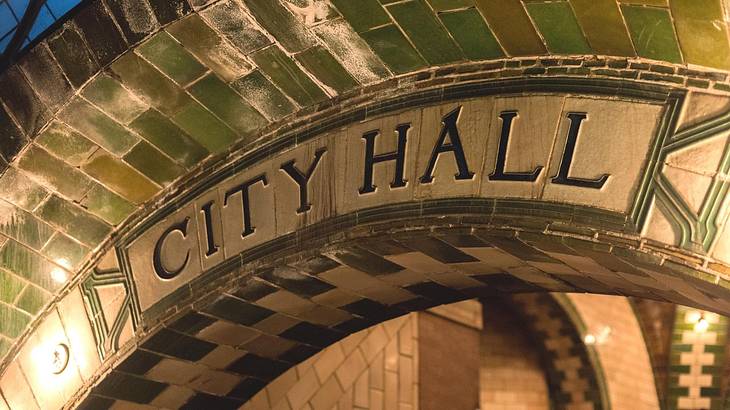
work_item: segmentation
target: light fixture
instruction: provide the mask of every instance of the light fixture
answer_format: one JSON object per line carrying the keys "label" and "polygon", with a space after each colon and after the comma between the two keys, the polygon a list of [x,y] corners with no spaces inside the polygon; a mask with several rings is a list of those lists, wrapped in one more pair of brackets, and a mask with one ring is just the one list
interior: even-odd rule
{"label": "light fixture", "polygon": [[586,334],[584,337],[584,343],[587,345],[594,345],[596,342],[596,337],[592,334]]}
{"label": "light fixture", "polygon": [[55,374],[59,374],[63,372],[66,368],[68,364],[69,360],[69,350],[68,346],[62,343],[58,343],[52,350],[50,359],[51,361],[49,369]]}
{"label": "light fixture", "polygon": [[709,323],[702,313],[699,318],[696,321],[694,325],[694,332],[697,333],[703,333],[707,331],[709,327]]}
{"label": "light fixture", "polygon": [[603,326],[596,332],[588,333],[584,336],[583,340],[586,345],[600,345],[606,342],[609,338],[612,332],[612,328],[609,326]]}
{"label": "light fixture", "polygon": [[60,283],[65,283],[67,279],[67,275],[65,271],[62,268],[58,267],[54,267],[51,271],[50,273],[51,277],[55,282]]}

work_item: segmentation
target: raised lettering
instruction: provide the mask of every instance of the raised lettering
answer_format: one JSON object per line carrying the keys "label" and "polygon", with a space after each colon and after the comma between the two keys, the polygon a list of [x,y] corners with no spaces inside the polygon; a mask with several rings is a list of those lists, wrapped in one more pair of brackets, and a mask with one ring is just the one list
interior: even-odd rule
{"label": "raised lettering", "polygon": [[300,204],[297,213],[305,213],[311,209],[311,203],[308,202],[308,183],[318,164],[321,158],[326,151],[326,148],[321,148],[315,152],[315,158],[305,174],[300,171],[295,165],[295,160],[289,161],[281,165],[281,170],[291,177],[298,185],[300,193]]}
{"label": "raised lettering", "polygon": [[407,182],[404,178],[405,152],[408,131],[410,128],[410,124],[401,124],[396,127],[396,132],[398,136],[398,147],[396,151],[392,152],[374,155],[375,145],[375,139],[379,134],[378,130],[371,131],[364,134],[362,138],[366,140],[365,164],[363,184],[359,191],[360,194],[370,193],[375,191],[377,187],[373,183],[373,169],[375,164],[387,161],[396,160],[396,165],[395,174],[390,186],[392,188],[405,187]]}
{"label": "raised lettering", "polygon": [[[418,179],[422,183],[430,183],[434,180],[432,174],[439,155],[446,152],[453,152],[459,172],[455,176],[455,180],[468,180],[473,178],[474,173],[469,171],[468,166],[460,139],[457,124],[461,108],[460,106],[442,118],[442,122],[443,126],[436,144],[432,152],[428,165],[424,174]],[[444,143],[448,135],[450,142]]]}
{"label": "raised lettering", "polygon": [[260,181],[264,187],[268,185],[266,174],[262,174],[247,181],[233,188],[225,193],[224,200],[224,206],[227,206],[229,197],[239,192],[241,193],[242,206],[243,222],[243,230],[241,236],[243,238],[255,232],[255,228],[251,222],[251,214],[249,196],[249,188]]}
{"label": "raised lettering", "polygon": [[201,210],[204,214],[205,228],[207,242],[207,246],[206,257],[209,257],[213,255],[218,252],[219,248],[215,243],[212,220],[212,214],[211,209],[214,204],[213,200],[201,206]]}
{"label": "raised lettering", "polygon": [[171,226],[166,230],[165,230],[156,243],[153,254],[153,265],[155,272],[160,278],[168,280],[174,278],[183,271],[189,262],[190,254],[190,250],[187,251],[185,259],[179,267],[172,269],[165,268],[161,255],[165,241],[169,235],[176,231],[181,232],[184,239],[187,235],[187,230],[189,218],[185,218],[184,220]]}
{"label": "raised lettering", "polygon": [[570,121],[570,126],[563,155],[561,161],[558,175],[557,175],[550,180],[555,184],[560,184],[588,188],[601,189],[611,175],[605,174],[596,179],[589,179],[569,177],[569,174],[578,137],[581,124],[587,117],[587,113],[580,113],[572,112],[567,114]]}
{"label": "raised lettering", "polygon": [[505,172],[506,159],[513,119],[518,116],[518,112],[514,111],[504,111],[499,116],[502,122],[502,126],[497,155],[494,171],[488,176],[489,180],[504,181],[523,181],[532,182],[537,179],[544,166],[538,166],[531,172]]}

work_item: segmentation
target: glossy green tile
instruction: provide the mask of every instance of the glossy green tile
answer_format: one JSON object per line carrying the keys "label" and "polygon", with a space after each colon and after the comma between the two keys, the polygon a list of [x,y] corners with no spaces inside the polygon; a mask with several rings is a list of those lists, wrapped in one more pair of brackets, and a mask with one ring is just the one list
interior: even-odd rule
{"label": "glossy green tile", "polygon": [[268,123],[263,116],[254,109],[249,103],[245,101],[234,91],[226,84],[213,74],[209,74],[188,88],[190,93],[207,108],[233,129],[243,136],[250,134]]}
{"label": "glossy green tile", "polygon": [[123,124],[127,124],[148,108],[148,105],[125,88],[116,80],[105,74],[102,74],[97,77],[83,89],[83,96],[92,103],[101,108],[104,112]]}
{"label": "glossy green tile", "polygon": [[0,286],[0,301],[10,304],[13,304],[16,299],[27,283],[25,282],[9,272],[0,269],[0,282],[3,286]]}
{"label": "glossy green tile", "polygon": [[388,6],[388,10],[399,25],[413,43],[422,56],[432,65],[444,64],[462,60],[464,57],[445,29],[440,23],[434,14],[422,0],[414,0],[409,2],[399,3]]}
{"label": "glossy green tile", "polygon": [[36,286],[29,284],[23,291],[15,305],[20,309],[28,313],[34,317],[40,310],[51,298],[51,294],[44,290]]}
{"label": "glossy green tile", "polygon": [[258,70],[254,70],[249,74],[235,81],[231,84],[237,91],[270,120],[275,120],[285,116],[293,112],[295,108],[294,104],[270,81]]}
{"label": "glossy green tile", "polygon": [[13,339],[19,336],[30,322],[31,317],[27,314],[18,309],[1,304],[0,305],[0,334]]}
{"label": "glossy green tile", "polygon": [[668,0],[619,0],[619,3],[630,4],[645,5],[661,7],[665,7],[665,8],[669,7],[668,2]]}
{"label": "glossy green tile", "polygon": [[8,240],[0,251],[0,267],[18,275],[47,290],[53,292],[59,289],[64,284],[58,282],[53,279],[51,273],[54,269],[58,269],[63,272],[61,267],[52,263],[26,247],[13,240]]}
{"label": "glossy green tile", "polygon": [[189,103],[191,99],[182,89],[147,62],[134,53],[126,53],[111,65],[113,72],[121,79],[123,83],[142,99],[167,115],[173,115]]}
{"label": "glossy green tile", "polygon": [[377,0],[360,0],[356,1],[348,0],[332,0],[332,3],[357,32],[362,32],[391,22],[389,17]]}
{"label": "glossy green tile", "polygon": [[304,24],[299,18],[295,16],[281,4],[280,0],[243,0],[251,12],[262,27],[267,31],[289,52],[294,53],[301,51],[316,44],[315,40],[306,28]]}
{"label": "glossy green tile", "polygon": [[475,0],[477,7],[488,23],[493,32],[508,55],[514,56],[529,55],[540,55],[546,53],[545,46],[535,30],[520,0]]}
{"label": "glossy green tile", "polygon": [[81,203],[89,212],[99,217],[108,223],[113,225],[117,225],[133,212],[136,208],[135,206],[120,196],[110,191],[99,184],[94,184]]}
{"label": "glossy green tile", "polygon": [[36,143],[63,160],[67,163],[73,166],[80,166],[100,147],[82,135],[61,122],[54,121],[35,139]]}
{"label": "glossy green tile", "polygon": [[400,74],[426,67],[426,63],[401,32],[395,25],[387,25],[362,33],[361,36],[373,50],[393,72]]}
{"label": "glossy green tile", "polygon": [[228,127],[214,116],[197,102],[192,102],[181,110],[173,119],[174,122],[201,145],[211,153],[217,153],[226,149],[232,143],[236,140],[236,136],[233,130]]}
{"label": "glossy green tile", "polygon": [[589,44],[594,52],[600,54],[623,56],[634,56],[635,52],[617,4],[615,0],[569,0],[584,34],[586,35]]}
{"label": "glossy green tile", "polygon": [[722,7],[720,0],[674,0],[670,2],[670,6],[680,46],[685,62],[710,67],[722,69],[730,69],[730,48],[728,44],[728,34]]}
{"label": "glossy green tile", "polygon": [[184,169],[176,164],[169,158],[163,154],[151,145],[142,141],[123,157],[126,162],[146,176],[159,184],[163,186],[169,185],[170,183],[184,172]]}
{"label": "glossy green tile", "polygon": [[44,188],[22,172],[12,167],[8,167],[0,178],[0,197],[25,210],[31,211],[49,194]]}
{"label": "glossy green tile", "polygon": [[250,71],[251,66],[242,53],[225,41],[222,37],[203,21],[199,15],[193,14],[176,22],[165,29],[199,60],[208,67],[227,81],[231,81]]}
{"label": "glossy green tile", "polygon": [[635,46],[637,51],[640,56],[653,59],[678,63],[682,63],[682,60],[669,11],[665,9],[623,5],[621,8]]}
{"label": "glossy green tile", "polygon": [[59,159],[51,155],[43,149],[35,145],[31,145],[27,151],[23,154],[18,163],[19,168],[35,179],[36,181],[41,182],[46,186],[57,191],[66,196],[75,200],[80,200],[91,186],[91,180],[78,170],[68,165]]}
{"label": "glossy green tile", "polygon": [[64,108],[59,115],[59,118],[81,133],[86,137],[100,146],[113,153],[118,155],[122,155],[138,142],[138,138],[125,129],[124,127],[85,101],[77,98]]}
{"label": "glossy green tile", "polygon": [[438,12],[452,10],[461,9],[475,6],[473,0],[428,0],[429,3],[434,10]]}
{"label": "glossy green tile", "polygon": [[137,48],[137,52],[150,62],[161,71],[166,74],[176,82],[182,85],[186,85],[203,75],[207,69],[199,62],[173,38],[166,32],[162,31],[157,34]]}
{"label": "glossy green tile", "polygon": [[50,238],[53,234],[54,230],[49,225],[33,216],[29,213],[7,202],[0,200],[0,233],[16,240],[36,250],[40,250]]}
{"label": "glossy green tile", "polygon": [[500,58],[504,56],[501,47],[494,36],[481,15],[475,8],[469,9],[450,12],[440,13],[439,16],[441,20],[458,44],[466,56],[471,60],[483,60]]}
{"label": "glossy green tile", "polygon": [[326,99],[326,94],[296,65],[292,59],[285,54],[276,46],[272,46],[251,55],[254,61],[262,71],[266,73],[278,87],[302,106],[306,106]]}
{"label": "glossy green tile", "polygon": [[108,234],[111,230],[110,226],[90,214],[82,208],[72,203],[53,195],[38,209],[38,216],[59,228],[60,230],[84,244],[93,248],[101,242]]}
{"label": "glossy green tile", "polygon": [[591,50],[577,22],[570,5],[566,0],[561,2],[543,3],[527,3],[526,6],[528,12],[544,39],[548,49],[553,54],[590,54]]}
{"label": "glossy green tile", "polygon": [[54,236],[43,249],[41,253],[48,258],[62,266],[70,268],[77,268],[89,252],[89,248],[72,239],[68,236],[58,232]]}
{"label": "glossy green tile", "polygon": [[134,130],[146,140],[159,149],[186,167],[191,167],[195,165],[209,154],[207,150],[159,112],[152,108],[138,117],[135,121],[130,124],[130,128]]}
{"label": "glossy green tile", "polygon": [[355,87],[359,84],[343,67],[334,57],[330,52],[321,46],[316,46],[304,51],[295,57],[305,69],[311,73],[324,84],[334,89],[340,93]]}
{"label": "glossy green tile", "polygon": [[3,337],[0,337],[0,356],[5,356],[10,350],[12,346],[12,343],[7,339]]}
{"label": "glossy green tile", "polygon": [[108,188],[135,204],[140,204],[149,199],[157,193],[159,188],[144,176],[122,161],[106,153],[100,152],[93,156],[91,160],[83,167],[83,170],[101,182]]}
{"label": "glossy green tile", "polygon": [[265,47],[271,43],[271,40],[262,32],[257,24],[253,22],[248,12],[239,1],[228,1],[224,2],[219,2],[200,12],[206,22],[224,36],[239,50],[246,55],[254,51]]}

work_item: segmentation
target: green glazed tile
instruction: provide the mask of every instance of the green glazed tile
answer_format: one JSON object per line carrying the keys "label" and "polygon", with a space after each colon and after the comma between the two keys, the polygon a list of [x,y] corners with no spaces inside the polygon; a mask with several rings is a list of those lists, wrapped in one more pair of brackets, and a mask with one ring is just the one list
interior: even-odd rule
{"label": "green glazed tile", "polygon": [[490,27],[504,49],[510,56],[531,55],[540,55],[546,53],[545,46],[535,30],[526,12],[519,0],[475,0],[478,9],[488,22]]}
{"label": "green glazed tile", "polygon": [[677,63],[681,63],[682,60],[669,11],[664,9],[648,7],[629,6],[623,5],[621,8],[626,21],[635,46],[639,55],[643,57]]}
{"label": "green glazed tile", "polygon": [[58,290],[63,284],[53,280],[51,273],[54,269],[61,269],[59,266],[54,264],[27,248],[15,241],[9,239],[0,251],[0,267],[18,275],[51,292]]}
{"label": "green glazed tile", "polygon": [[182,130],[156,110],[150,109],[129,125],[134,130],[145,139],[156,147],[188,168],[195,165],[209,154],[205,148],[194,140]]}
{"label": "green glazed tile", "polygon": [[99,146],[61,122],[53,121],[48,128],[41,133],[36,139],[36,143],[43,147],[72,166],[79,166],[85,162],[99,147]]}
{"label": "green glazed tile", "polygon": [[301,20],[295,16],[281,4],[280,0],[244,0],[244,2],[259,23],[267,31],[289,52],[295,53],[310,47],[316,43],[313,37],[308,31]]}
{"label": "green glazed tile", "polygon": [[329,51],[320,46],[317,46],[304,51],[296,56],[296,58],[304,68],[315,76],[323,83],[341,93],[357,86],[359,84],[355,80],[332,55]]}
{"label": "green glazed tile", "polygon": [[54,195],[46,201],[38,211],[38,215],[46,221],[53,224],[58,227],[64,232],[84,244],[93,248],[106,238],[106,237],[111,230],[110,226],[88,213],[82,208],[72,203],[62,199]]}
{"label": "green glazed tile", "polygon": [[36,180],[70,198],[77,200],[81,199],[91,185],[90,179],[81,172],[55,157],[36,145],[31,145],[30,147],[19,160],[18,166]]}
{"label": "green glazed tile", "polygon": [[39,184],[34,181],[16,168],[8,167],[5,172],[0,178],[0,197],[25,210],[32,211],[49,193]]}
{"label": "green glazed tile", "polygon": [[428,0],[429,3],[434,10],[438,12],[445,11],[460,9],[466,8],[474,6],[474,0]]}
{"label": "green glazed tile", "polygon": [[661,7],[668,7],[668,0],[619,0],[620,3],[631,4],[645,5]]}
{"label": "green glazed tile", "polygon": [[0,282],[3,286],[0,286],[0,301],[11,304],[15,301],[19,294],[23,289],[26,283],[14,275],[4,270],[0,270]]}
{"label": "green glazed tile", "polygon": [[200,15],[194,14],[180,20],[165,29],[206,66],[226,80],[231,81],[251,70],[251,66],[240,52],[226,41],[201,19]]}
{"label": "green glazed tile", "polygon": [[0,200],[0,232],[25,244],[39,251],[50,238],[54,231],[49,225],[33,216],[29,213],[7,202]]}
{"label": "green glazed tile", "polygon": [[435,65],[449,63],[461,60],[464,58],[459,49],[435,16],[430,10],[423,0],[415,0],[409,2],[393,4],[388,9],[393,17],[416,47],[419,52],[430,64]]}
{"label": "green glazed tile", "polygon": [[93,156],[91,160],[83,167],[83,170],[101,182],[109,188],[131,202],[136,204],[140,204],[155,195],[159,191],[158,187],[137,171],[122,161],[103,152],[99,152]]}
{"label": "green glazed tile", "polygon": [[166,186],[184,172],[184,169],[176,164],[169,158],[156,149],[151,145],[142,141],[129,152],[124,158],[125,161],[146,176],[161,185]]}
{"label": "green glazed tile", "polygon": [[614,0],[569,0],[572,6],[579,23],[593,51],[599,54],[626,56],[634,56],[635,53],[617,4]]}
{"label": "green glazed tile", "polygon": [[13,339],[19,336],[25,329],[31,320],[30,316],[18,309],[1,304],[0,305],[0,334]]}
{"label": "green glazed tile", "polygon": [[127,124],[148,108],[147,104],[142,101],[125,88],[116,80],[104,74],[98,76],[89,84],[84,88],[83,95],[85,98],[99,107],[106,113],[123,124]]}
{"label": "green glazed tile", "polygon": [[189,88],[190,93],[207,108],[238,133],[245,136],[264,126],[268,122],[253,107],[227,85],[219,79],[213,74],[209,74]]}
{"label": "green glazed tile", "polygon": [[65,266],[69,268],[77,268],[88,253],[89,249],[65,235],[59,232],[49,241],[42,251],[45,256],[62,266]]}
{"label": "green glazed tile", "polygon": [[33,316],[35,316],[40,310],[51,298],[51,294],[36,286],[29,284],[22,293],[16,304],[17,307]]}
{"label": "green glazed tile", "polygon": [[137,48],[137,52],[143,56],[161,71],[166,74],[176,82],[182,85],[188,84],[202,75],[206,72],[206,68],[201,64],[186,50],[174,39],[166,32],[162,31]]}
{"label": "green glazed tile", "polygon": [[255,107],[267,117],[271,120],[279,119],[293,112],[295,108],[293,104],[287,99],[285,95],[258,70],[254,70],[253,72],[235,81],[231,84],[235,89]]}
{"label": "green glazed tile", "polygon": [[173,115],[190,102],[191,98],[171,80],[165,76],[151,65],[134,53],[126,53],[110,66],[114,73],[121,78],[122,82],[138,96],[159,110],[168,115]]}
{"label": "green glazed tile", "polygon": [[178,113],[172,120],[189,135],[210,152],[215,153],[221,152],[231,145],[236,139],[235,132],[219,120],[197,102],[192,102]]}
{"label": "green glazed tile", "polygon": [[276,46],[272,46],[251,55],[253,59],[260,69],[268,75],[280,89],[302,106],[306,106],[325,99],[326,95],[293,61]]}
{"label": "green glazed tile", "polygon": [[348,0],[332,0],[332,3],[357,32],[362,32],[391,22],[389,17],[377,0],[360,0],[356,1]]}
{"label": "green glazed tile", "polygon": [[123,198],[105,188],[99,184],[94,184],[81,203],[88,211],[104,220],[111,225],[117,225],[121,222],[135,210],[135,206]]}
{"label": "green glazed tile", "polygon": [[395,25],[387,25],[362,33],[361,36],[373,50],[394,73],[404,73],[416,70],[426,66],[425,62]]}
{"label": "green glazed tile", "polygon": [[12,343],[8,341],[9,340],[3,337],[0,337],[0,357],[4,357],[10,350],[12,346]]}
{"label": "green glazed tile", "polygon": [[352,28],[344,19],[339,18],[316,25],[313,29],[321,40],[325,43],[327,47],[338,59],[353,77],[362,84],[368,84],[389,77],[390,73],[383,63],[375,54],[365,41]]}
{"label": "green glazed tile", "polygon": [[728,44],[728,36],[721,0],[674,0],[670,2],[670,7],[674,21],[681,50],[685,60],[688,63],[721,69],[730,69],[730,48]]}
{"label": "green glazed tile", "polygon": [[262,32],[254,22],[250,20],[249,13],[242,8],[239,2],[235,1],[228,1],[224,2],[220,2],[200,12],[206,22],[224,36],[238,49],[245,55],[271,44],[271,40]]}
{"label": "green glazed tile", "polygon": [[471,60],[483,60],[500,58],[504,56],[502,49],[479,12],[473,8],[470,9],[438,14],[441,20],[459,45],[466,56]]}
{"label": "green glazed tile", "polygon": [[526,7],[529,13],[543,37],[546,43],[548,50],[553,54],[590,54],[591,50],[580,28],[569,4],[566,0],[562,2],[544,3],[527,3]]}
{"label": "green glazed tile", "polygon": [[83,100],[79,99],[75,99],[59,114],[59,118],[91,140],[114,154],[121,155],[128,151],[133,146],[137,143],[138,138],[132,134],[119,124],[106,115]]}

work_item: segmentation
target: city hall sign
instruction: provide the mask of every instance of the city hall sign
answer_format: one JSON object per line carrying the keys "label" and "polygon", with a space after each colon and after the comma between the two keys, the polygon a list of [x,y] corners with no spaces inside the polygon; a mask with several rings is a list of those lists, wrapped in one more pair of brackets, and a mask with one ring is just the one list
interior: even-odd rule
{"label": "city hall sign", "polygon": [[208,176],[192,194],[157,213],[131,236],[124,248],[143,312],[185,283],[249,249],[330,218],[388,205],[456,198],[512,198],[547,203],[559,203],[598,208],[641,220],[653,171],[680,98],[673,98],[669,93],[614,95],[598,92],[572,92],[512,93],[492,90],[476,96],[443,95],[412,107],[394,103],[390,108],[382,106],[328,124],[290,135],[287,143],[253,159],[243,157],[223,171]]}

